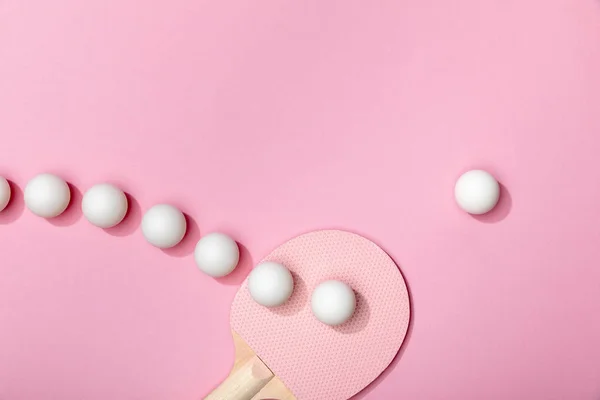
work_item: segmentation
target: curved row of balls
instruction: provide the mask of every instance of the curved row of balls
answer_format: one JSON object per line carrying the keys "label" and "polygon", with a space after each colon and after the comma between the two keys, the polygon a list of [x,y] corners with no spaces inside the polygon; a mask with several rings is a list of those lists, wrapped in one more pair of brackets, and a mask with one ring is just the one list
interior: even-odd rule
{"label": "curved row of balls", "polygon": [[[24,193],[24,200],[27,207],[33,214],[43,218],[54,218],[62,214],[67,208],[71,200],[71,191],[66,181],[53,174],[45,173],[36,176],[27,183]],[[106,183],[99,183],[86,191],[82,200],[82,213],[91,224],[104,229],[111,228],[122,222],[128,212],[128,200],[126,194],[116,186]],[[252,270],[248,279],[248,289],[253,299],[264,307],[277,307],[283,305],[291,297],[294,287],[293,277],[290,272],[284,265],[272,262],[263,262]],[[168,204],[156,204],[143,214],[141,229],[144,237],[153,246],[164,249],[174,247],[184,238],[187,228],[185,215],[177,208]],[[355,292],[348,285],[340,281],[330,280],[319,284],[313,292],[311,303],[312,310],[317,319],[328,325],[339,325],[351,318],[356,306]],[[211,233],[199,239],[194,251],[194,259],[199,269],[213,277],[222,277],[231,273],[239,263],[239,246],[230,236],[220,233]],[[10,201],[11,191],[8,181],[0,176],[0,211],[4,210]]]}
{"label": "curved row of balls", "polygon": [[[106,229],[118,225],[126,216],[128,209],[128,199],[124,192],[112,184],[100,183],[87,190],[82,199],[82,212],[86,219],[95,226]],[[27,208],[34,214],[44,218],[54,218],[66,211],[71,199],[71,192],[67,183],[56,175],[44,173],[36,176],[26,184],[24,198]],[[248,287],[253,300],[266,307],[277,307],[282,305],[291,297],[294,287],[293,277],[285,266],[274,262],[264,262],[253,269],[248,278]],[[355,310],[356,304],[355,294],[350,286],[341,281],[329,280],[318,285],[313,292],[311,299],[311,308],[317,319],[328,325],[339,325],[349,320]],[[177,208],[168,204],[157,204],[150,208],[142,218],[141,229],[144,237],[153,246],[164,249],[174,247],[184,238],[187,228],[185,215]],[[194,259],[199,269],[213,277],[222,277],[231,273],[239,263],[239,248],[234,239],[222,233],[211,233],[199,239],[194,251]],[[455,186],[455,198],[459,206],[465,211],[472,214],[484,214],[494,208],[498,201],[500,193],[499,185],[492,175],[482,170],[473,170],[465,173],[458,180]],[[0,177],[0,212],[8,205],[11,195],[10,185],[6,179]]]}

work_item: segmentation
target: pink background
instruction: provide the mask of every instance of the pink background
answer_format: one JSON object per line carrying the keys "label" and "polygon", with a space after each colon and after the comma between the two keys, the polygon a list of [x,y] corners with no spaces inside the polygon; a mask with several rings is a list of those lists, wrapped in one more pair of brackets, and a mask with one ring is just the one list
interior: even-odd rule
{"label": "pink background", "polygon": [[[16,200],[0,218],[0,400],[38,399],[199,399],[227,374],[233,355],[227,312],[238,285],[252,264],[279,244],[298,233],[320,228],[343,228],[362,233],[382,246],[399,263],[411,290],[414,316],[405,347],[386,375],[358,397],[364,399],[571,399],[600,398],[600,5],[597,0],[460,1],[260,1],[0,0],[0,173],[16,183]],[[124,225],[107,233],[86,223],[76,206],[52,224],[23,210],[22,190],[28,179],[42,170],[60,174],[82,192],[95,183],[107,180],[121,185],[135,198],[133,212]],[[459,211],[452,200],[453,182],[463,170],[474,167],[489,168],[507,187],[498,210],[488,217],[475,219]],[[177,204],[194,218],[189,239],[174,251],[162,252],[146,244],[137,228],[141,212],[158,201]],[[190,253],[199,234],[217,230],[229,233],[244,246],[242,268],[232,276],[218,282],[197,271]]]}

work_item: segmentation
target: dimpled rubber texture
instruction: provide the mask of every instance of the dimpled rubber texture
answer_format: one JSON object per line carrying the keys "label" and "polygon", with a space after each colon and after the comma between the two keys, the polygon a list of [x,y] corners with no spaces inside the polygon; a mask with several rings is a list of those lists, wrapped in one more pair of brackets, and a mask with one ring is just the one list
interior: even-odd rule
{"label": "dimpled rubber texture", "polygon": [[[330,400],[347,399],[363,389],[385,370],[400,349],[409,325],[410,309],[407,287],[397,266],[385,252],[372,242],[358,235],[338,230],[328,230],[309,233],[296,237],[277,248],[263,260],[282,263],[289,268],[294,277],[294,291],[289,301],[280,307],[271,310],[253,302],[245,280],[234,299],[231,314],[231,326],[286,385],[299,400]],[[313,316],[310,305],[311,293],[318,283],[330,279],[338,279],[350,284],[357,294],[357,307],[355,313],[348,322],[338,327],[325,326]]]}

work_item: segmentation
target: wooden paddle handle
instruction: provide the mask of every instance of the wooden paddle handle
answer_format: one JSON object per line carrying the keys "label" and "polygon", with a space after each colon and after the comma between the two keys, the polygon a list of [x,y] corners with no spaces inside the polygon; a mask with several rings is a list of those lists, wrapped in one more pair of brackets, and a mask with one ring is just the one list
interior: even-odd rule
{"label": "wooden paddle handle", "polygon": [[256,394],[260,392],[263,387],[265,387],[274,376],[271,370],[255,355],[241,365],[231,374],[227,378],[221,385],[205,398],[205,400],[252,400]]}
{"label": "wooden paddle handle", "polygon": [[296,400],[296,397],[292,394],[278,377],[274,376],[265,387],[258,392],[251,400]]}

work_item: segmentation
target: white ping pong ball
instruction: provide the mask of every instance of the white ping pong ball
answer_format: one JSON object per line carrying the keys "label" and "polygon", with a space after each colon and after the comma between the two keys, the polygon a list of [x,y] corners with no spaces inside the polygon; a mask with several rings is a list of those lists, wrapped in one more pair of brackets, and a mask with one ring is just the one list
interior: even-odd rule
{"label": "white ping pong ball", "polygon": [[0,177],[0,211],[4,210],[7,206],[10,200],[11,196],[11,190],[9,182],[3,177]]}
{"label": "white ping pong ball", "polygon": [[141,228],[143,234],[146,240],[151,244],[159,248],[170,248],[175,246],[182,240],[185,235],[187,227],[185,216],[180,210],[173,206],[166,204],[159,204],[150,208],[144,215],[142,219]]}
{"label": "white ping pong ball", "polygon": [[455,198],[460,208],[468,213],[476,215],[484,214],[492,210],[496,205],[499,199],[500,193],[500,189],[499,184],[495,178],[488,172],[481,170],[472,170],[463,174],[457,181],[455,187]]}
{"label": "white ping pong ball", "polygon": [[341,325],[350,319],[354,312],[356,307],[356,299],[355,294],[351,287],[343,282],[335,280],[329,280],[321,283],[314,289],[311,299],[311,304],[312,312],[318,320],[325,324],[333,326]]}
{"label": "white ping pong ball", "polygon": [[126,215],[128,207],[128,201],[124,192],[115,186],[107,183],[103,183],[95,185],[84,194],[82,201],[82,211],[87,220],[92,224],[101,228],[110,228],[120,223]]}
{"label": "white ping pong ball", "polygon": [[24,193],[24,200],[27,207],[31,212],[38,216],[45,218],[52,218],[61,214],[65,211],[69,204],[71,197],[70,189],[67,183],[62,179],[54,174],[44,173],[36,176],[27,183]]}
{"label": "white ping pong ball", "polygon": [[239,260],[239,249],[237,243],[227,235],[220,233],[210,233],[201,238],[196,245],[194,252],[194,258],[198,268],[207,274],[213,277],[222,277],[227,275],[235,269]]}
{"label": "white ping pong ball", "polygon": [[276,307],[282,305],[289,299],[292,294],[294,286],[293,278],[289,270],[284,266],[275,262],[263,262],[254,268],[251,272],[248,279],[248,286],[251,296],[257,303],[266,307]]}

